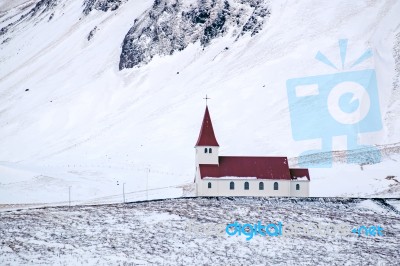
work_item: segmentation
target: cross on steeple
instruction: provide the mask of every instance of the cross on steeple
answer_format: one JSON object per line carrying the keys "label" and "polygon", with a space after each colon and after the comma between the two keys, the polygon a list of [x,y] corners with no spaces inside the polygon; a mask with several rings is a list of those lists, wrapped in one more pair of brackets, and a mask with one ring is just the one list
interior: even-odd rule
{"label": "cross on steeple", "polygon": [[207,103],[208,99],[212,99],[210,98],[208,98],[207,95],[207,93],[205,98],[202,98],[206,100],[206,105],[207,107]]}

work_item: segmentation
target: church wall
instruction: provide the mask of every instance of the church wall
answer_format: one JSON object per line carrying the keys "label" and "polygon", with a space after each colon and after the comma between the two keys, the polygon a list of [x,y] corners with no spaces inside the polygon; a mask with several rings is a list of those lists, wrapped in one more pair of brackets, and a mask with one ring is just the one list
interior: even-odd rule
{"label": "church wall", "polygon": [[[215,146],[197,146],[196,149],[196,165],[203,164],[218,164],[219,162],[219,147]],[[204,149],[207,148],[207,151],[208,151],[210,147],[212,149],[212,153],[207,152],[207,153],[204,152]]]}
{"label": "church wall", "polygon": [[[274,180],[258,179],[245,179],[240,180],[236,179],[202,179],[198,184],[198,195],[201,196],[290,196],[291,182],[292,181],[279,179]],[[260,181],[264,183],[264,190],[259,190],[259,185]],[[230,182],[234,182],[235,185],[234,190],[230,190]],[[249,182],[249,190],[245,190],[244,187],[245,182]],[[274,183],[278,181],[278,190],[274,190]],[[211,188],[208,188],[208,182],[211,182]]]}
{"label": "church wall", "polygon": [[[303,180],[298,180],[300,181],[293,180],[295,181],[291,181],[291,185],[290,188],[291,192],[291,196],[298,197],[308,197],[309,195],[309,181]],[[298,184],[299,186],[299,190],[296,190],[296,185]]]}

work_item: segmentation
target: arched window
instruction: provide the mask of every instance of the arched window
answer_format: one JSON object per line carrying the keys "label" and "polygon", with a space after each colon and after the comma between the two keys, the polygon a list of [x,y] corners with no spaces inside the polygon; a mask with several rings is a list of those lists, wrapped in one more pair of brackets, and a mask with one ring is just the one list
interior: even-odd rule
{"label": "arched window", "polygon": [[296,184],[296,190],[300,190],[300,185],[298,184]]}
{"label": "arched window", "polygon": [[278,182],[274,182],[274,190],[278,190]]}
{"label": "arched window", "polygon": [[208,189],[211,189],[212,187],[212,186],[211,182],[208,182]]}
{"label": "arched window", "polygon": [[232,180],[230,183],[230,190],[234,190],[234,183]]}
{"label": "arched window", "polygon": [[259,184],[259,190],[264,190],[264,184],[265,183],[261,182]]}
{"label": "arched window", "polygon": [[244,184],[244,188],[245,190],[249,190],[249,182],[245,182]]}
{"label": "arched window", "polygon": [[209,153],[212,153],[212,148],[209,148]]}
{"label": "arched window", "polygon": [[207,153],[208,149],[206,148],[205,147],[204,152]]}

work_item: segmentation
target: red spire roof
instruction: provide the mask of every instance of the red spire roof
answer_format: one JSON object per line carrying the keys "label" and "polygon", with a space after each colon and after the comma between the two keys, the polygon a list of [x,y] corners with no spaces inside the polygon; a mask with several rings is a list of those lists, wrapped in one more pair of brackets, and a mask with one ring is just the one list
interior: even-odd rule
{"label": "red spire roof", "polygon": [[206,106],[206,108],[201,128],[198,140],[195,146],[219,146],[219,145],[216,139],[213,128],[210,115],[208,110],[208,106]]}

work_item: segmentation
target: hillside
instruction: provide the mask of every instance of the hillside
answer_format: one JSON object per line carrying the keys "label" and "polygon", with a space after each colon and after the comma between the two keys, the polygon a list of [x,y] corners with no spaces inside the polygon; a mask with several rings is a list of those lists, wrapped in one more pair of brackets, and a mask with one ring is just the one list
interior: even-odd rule
{"label": "hillside", "polygon": [[[310,199],[216,198],[189,198],[114,205],[63,207],[23,210],[0,213],[0,231],[2,238],[0,245],[0,256],[2,264],[90,265],[216,265],[369,265],[393,265],[400,260],[400,252],[398,248],[400,229],[398,221],[400,214],[400,200],[314,198]],[[248,241],[244,235],[228,236],[225,231],[226,225],[235,222],[243,223],[282,223],[282,235],[274,236],[265,236],[255,235]],[[351,233],[352,229],[361,227],[381,226],[383,236]]]}
{"label": "hillside", "polygon": [[[298,156],[305,151],[314,150],[318,162],[325,161],[320,139],[298,140],[294,138],[286,85],[289,79],[346,72],[365,51],[371,50],[373,55],[351,69],[355,71],[374,69],[377,79],[380,129],[355,135],[359,144],[376,146],[381,152],[383,158],[374,164],[366,164],[359,160],[348,164],[343,156],[350,141],[341,135],[332,137],[333,163],[332,168],[311,168],[311,196],[364,196],[399,197],[400,97],[399,93],[400,53],[400,3],[396,1],[336,1],[332,3],[313,0],[303,1],[209,0],[204,1],[142,0],[93,0],[77,1],[55,0],[19,0],[12,4],[2,1],[0,8],[0,204],[64,202],[68,200],[68,186],[72,189],[73,200],[78,202],[119,202],[123,183],[132,200],[172,197],[183,195],[183,187],[194,181],[194,148],[205,106],[203,98],[208,94],[210,111],[222,155],[288,156],[292,167],[298,166]],[[342,66],[338,40],[348,40],[344,69],[335,69],[315,59],[319,51],[337,66]],[[320,125],[314,121],[304,121],[301,131],[316,130]],[[353,100],[348,99],[351,110]],[[311,110],[317,114],[323,111]]]}

